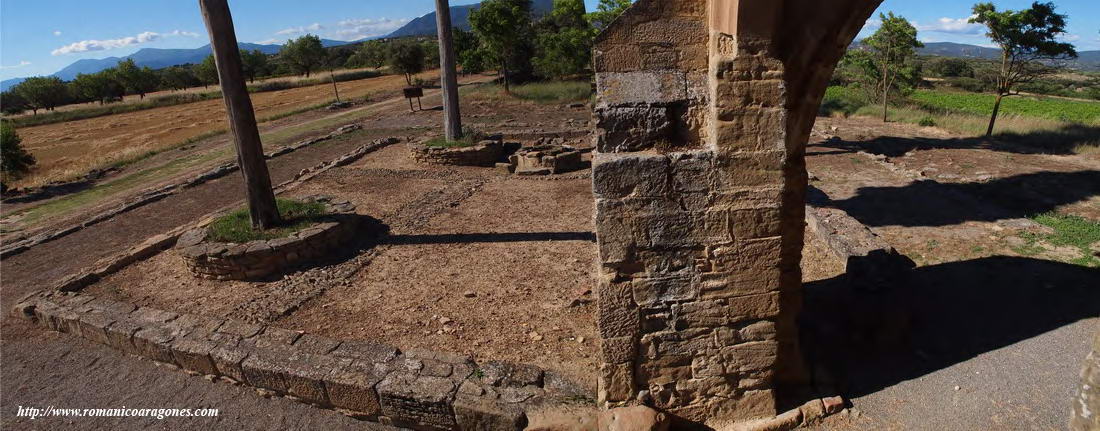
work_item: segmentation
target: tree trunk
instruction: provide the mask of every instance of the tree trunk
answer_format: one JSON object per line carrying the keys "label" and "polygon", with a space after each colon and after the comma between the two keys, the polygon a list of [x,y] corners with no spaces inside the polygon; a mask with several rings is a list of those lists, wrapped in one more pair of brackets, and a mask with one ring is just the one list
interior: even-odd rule
{"label": "tree trunk", "polygon": [[339,95],[337,83],[334,76],[334,72],[330,69],[330,76],[334,90],[335,97],[336,101],[336,103],[340,103],[340,97]]}
{"label": "tree trunk", "polygon": [[436,0],[437,15],[437,25],[440,53],[441,79],[444,107],[444,128],[445,136],[448,141],[454,141],[462,137],[462,130],[456,71],[456,63],[454,55],[452,26],[448,0]]}
{"label": "tree trunk", "polygon": [[888,122],[888,96],[889,86],[888,82],[884,79],[883,87],[884,85],[882,110],[883,116],[883,121],[884,123]]}
{"label": "tree trunk", "polygon": [[251,219],[253,228],[264,229],[275,227],[280,219],[258,131],[253,108],[242,73],[241,60],[237,41],[227,0],[198,0],[208,30],[229,122],[235,139],[238,159],[245,182]]}
{"label": "tree trunk", "polygon": [[507,64],[507,60],[504,60],[501,67],[502,71],[504,88],[506,93],[510,95],[509,77]]}
{"label": "tree trunk", "polygon": [[1003,96],[1002,91],[998,90],[992,115],[987,129],[986,138],[992,135],[999,110]]}

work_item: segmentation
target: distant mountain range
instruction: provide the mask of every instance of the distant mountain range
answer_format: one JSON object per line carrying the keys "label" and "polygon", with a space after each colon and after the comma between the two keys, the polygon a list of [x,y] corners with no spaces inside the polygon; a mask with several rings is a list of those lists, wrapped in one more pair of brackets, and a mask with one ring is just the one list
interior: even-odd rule
{"label": "distant mountain range", "polygon": [[[404,26],[384,37],[388,38],[415,36],[433,36],[437,34],[436,14],[434,11],[411,21]],[[450,7],[452,26],[467,31],[471,29],[469,18],[471,12],[479,8],[481,4],[473,4]],[[532,0],[532,13],[536,16],[543,16],[549,14],[553,8],[553,0]]]}
{"label": "distant mountain range", "polygon": [[[926,42],[924,47],[917,50],[918,55],[960,58],[999,59],[1001,55],[1001,49],[991,48],[973,45],[948,42]],[[1069,66],[1075,68],[1083,70],[1100,70],[1100,49],[1091,51],[1080,51],[1076,60],[1069,62]],[[859,48],[859,43],[854,43],[853,48]]]}
{"label": "distant mountain range", "polygon": [[[72,80],[79,74],[95,73],[116,66],[118,62],[127,59],[133,59],[136,65],[140,67],[148,66],[153,69],[163,68],[178,65],[200,63],[213,52],[209,44],[198,48],[190,49],[174,49],[144,48],[128,56],[122,57],[111,57],[100,59],[84,59],[78,60],[50,76],[54,76],[66,81]],[[239,48],[247,50],[259,50],[267,54],[277,54],[282,45],[268,45],[248,43],[239,43]],[[26,78],[13,78],[0,82],[0,90],[6,91]],[[322,45],[326,47],[337,46],[354,43],[350,42],[322,39]]]}

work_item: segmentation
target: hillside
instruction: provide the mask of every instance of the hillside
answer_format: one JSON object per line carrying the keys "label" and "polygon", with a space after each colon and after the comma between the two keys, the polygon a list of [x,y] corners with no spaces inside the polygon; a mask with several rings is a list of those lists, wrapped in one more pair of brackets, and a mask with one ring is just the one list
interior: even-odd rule
{"label": "hillside", "polygon": [[[387,35],[387,38],[414,36],[429,36],[437,34],[436,23],[436,14],[434,11],[411,21],[404,26]],[[469,16],[472,11],[480,7],[480,4],[472,4],[470,5],[454,6],[450,8],[452,21],[452,25],[463,30],[470,30]],[[535,16],[542,16],[548,14],[553,8],[553,0],[532,0],[532,11]]]}

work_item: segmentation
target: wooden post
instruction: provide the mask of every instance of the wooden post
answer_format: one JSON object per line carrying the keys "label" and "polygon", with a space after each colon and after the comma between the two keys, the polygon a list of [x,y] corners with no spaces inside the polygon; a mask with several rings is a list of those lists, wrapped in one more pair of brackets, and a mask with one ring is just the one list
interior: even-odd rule
{"label": "wooden post", "polygon": [[441,78],[441,83],[443,95],[444,115],[444,126],[445,136],[448,141],[452,141],[462,138],[461,116],[460,112],[456,71],[456,64],[453,47],[453,33],[448,0],[436,0],[437,24],[440,54]]}
{"label": "wooden post", "polygon": [[238,45],[227,0],[199,0],[199,5],[208,30],[230,126],[234,136],[238,159],[245,182],[252,225],[255,229],[267,229],[276,226],[280,221],[253,109],[243,75]]}
{"label": "wooden post", "polygon": [[338,90],[337,83],[334,76],[334,71],[330,67],[330,76],[334,90],[336,102],[337,104],[341,103]]}

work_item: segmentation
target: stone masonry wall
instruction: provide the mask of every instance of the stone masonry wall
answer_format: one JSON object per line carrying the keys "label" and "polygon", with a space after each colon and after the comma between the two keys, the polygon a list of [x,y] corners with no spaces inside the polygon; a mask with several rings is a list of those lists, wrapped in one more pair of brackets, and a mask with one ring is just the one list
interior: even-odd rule
{"label": "stone masonry wall", "polygon": [[[595,112],[598,131],[593,174],[600,265],[598,322],[602,340],[599,397],[605,407],[645,403],[686,420],[713,426],[775,416],[777,383],[806,381],[798,348],[795,321],[801,302],[800,270],[806,179],[802,150],[821,96],[828,72],[878,1],[846,0],[818,23],[803,7],[821,7],[811,1],[639,0],[597,40],[595,52],[598,98]],[[794,40],[824,47],[805,56],[787,34],[825,39]],[[791,87],[812,92],[791,94]],[[785,14],[799,17],[788,23]]]}
{"label": "stone masonry wall", "polygon": [[[726,65],[720,76],[732,78],[715,87],[711,73],[706,0],[640,1],[623,16],[598,42],[596,57],[599,98],[596,113],[600,130],[593,174],[600,259],[603,269],[599,283],[599,326],[603,340],[600,397],[608,406],[643,402],[693,421],[704,422],[716,418],[736,420],[775,416],[776,410],[772,381],[778,349],[776,321],[780,310],[780,239],[778,207],[782,189],[783,135],[781,86],[767,80],[757,85],[754,79],[775,77],[762,70],[777,65],[756,59]],[[741,102],[756,103],[755,111],[739,110]]]}

